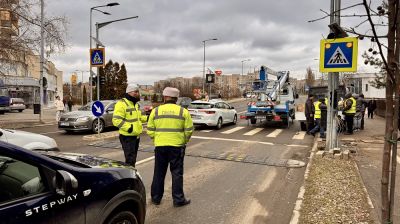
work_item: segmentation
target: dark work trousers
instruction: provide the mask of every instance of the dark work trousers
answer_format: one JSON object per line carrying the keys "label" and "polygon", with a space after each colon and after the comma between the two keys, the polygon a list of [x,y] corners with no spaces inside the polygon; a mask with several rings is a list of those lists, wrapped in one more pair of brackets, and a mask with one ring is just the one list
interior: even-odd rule
{"label": "dark work trousers", "polygon": [[363,130],[364,128],[364,123],[365,111],[363,112],[361,112],[361,120],[360,129]]}
{"label": "dark work trousers", "polygon": [[307,127],[307,131],[310,132],[314,127],[314,118],[312,117],[306,117]]}
{"label": "dark work trousers", "polygon": [[347,130],[347,133],[352,134],[353,134],[353,129],[354,115],[356,114],[346,114],[345,117],[346,126]]}
{"label": "dark work trousers", "polygon": [[170,170],[172,178],[172,196],[174,204],[184,202],[185,198],[183,190],[183,176],[185,147],[162,146],[158,146],[160,147],[155,147],[155,163],[153,179],[151,187],[151,197],[154,202],[160,202],[163,196],[164,190],[164,183],[168,165],[170,165]]}
{"label": "dark work trousers", "polygon": [[125,163],[129,164],[130,165],[135,166],[136,162],[140,139],[136,136],[125,136],[120,134],[119,137],[124,153],[125,157]]}
{"label": "dark work trousers", "polygon": [[373,119],[374,111],[375,110],[372,110],[368,109],[368,118],[369,118]]}

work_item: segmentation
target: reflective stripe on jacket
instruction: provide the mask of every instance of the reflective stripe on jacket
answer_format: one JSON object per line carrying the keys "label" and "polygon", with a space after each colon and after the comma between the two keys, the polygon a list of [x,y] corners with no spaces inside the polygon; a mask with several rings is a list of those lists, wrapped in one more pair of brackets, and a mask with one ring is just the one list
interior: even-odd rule
{"label": "reflective stripe on jacket", "polygon": [[[142,132],[142,122],[146,122],[147,118],[146,116],[142,116],[137,103],[135,105],[130,101],[124,98],[117,102],[115,106],[112,121],[113,125],[119,128],[119,134],[126,136],[139,136]],[[133,129],[132,133],[129,133],[128,130],[131,126],[133,124]]]}
{"label": "reflective stripe on jacket", "polygon": [[346,100],[346,104],[347,104],[347,100],[351,100],[352,102],[351,108],[345,111],[346,114],[355,114],[356,112],[356,100],[352,97],[350,97],[350,98]]}
{"label": "reflective stripe on jacket", "polygon": [[192,120],[188,110],[178,105],[167,103],[169,104],[162,105],[154,109],[151,113],[148,120],[147,129],[147,133],[153,140],[155,146],[173,146],[177,147],[182,146],[188,143],[192,134],[194,129]]}
{"label": "reflective stripe on jacket", "polygon": [[316,119],[320,119],[321,117],[321,111],[320,106],[321,102],[318,101],[314,103],[315,111],[315,113],[314,118]]}

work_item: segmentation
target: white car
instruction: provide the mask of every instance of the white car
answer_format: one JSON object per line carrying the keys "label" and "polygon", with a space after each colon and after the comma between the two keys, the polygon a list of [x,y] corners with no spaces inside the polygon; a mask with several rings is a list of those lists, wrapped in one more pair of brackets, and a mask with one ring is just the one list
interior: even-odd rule
{"label": "white car", "polygon": [[223,124],[229,124],[227,123],[236,124],[237,122],[237,111],[231,106],[225,102],[221,100],[216,100],[204,101],[199,100],[191,102],[188,108],[190,114],[195,125],[200,125],[215,126],[219,130]]}
{"label": "white car", "polygon": [[0,141],[6,142],[12,144],[22,147],[29,150],[54,151],[59,151],[56,141],[54,139],[47,136],[42,135],[34,133],[16,130],[2,129],[0,127]]}

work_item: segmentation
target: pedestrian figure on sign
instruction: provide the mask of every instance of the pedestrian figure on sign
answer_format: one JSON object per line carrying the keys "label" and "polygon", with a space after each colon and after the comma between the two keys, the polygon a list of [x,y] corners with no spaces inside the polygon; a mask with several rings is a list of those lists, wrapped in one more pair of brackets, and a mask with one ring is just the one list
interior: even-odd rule
{"label": "pedestrian figure on sign", "polygon": [[158,205],[160,204],[163,197],[165,176],[169,164],[172,178],[172,195],[174,207],[180,207],[190,204],[190,200],[185,197],[183,189],[183,180],[184,158],[186,146],[190,139],[194,129],[192,120],[188,110],[176,104],[179,94],[179,90],[175,88],[167,87],[163,90],[164,104],[154,109],[149,116],[147,128],[147,134],[153,139],[155,147],[155,159],[154,174],[151,189],[151,200],[153,204]]}
{"label": "pedestrian figure on sign", "polygon": [[59,96],[56,96],[56,100],[55,100],[54,104],[56,108],[56,121],[58,122],[60,119],[61,115],[64,111],[64,104],[61,100]]}
{"label": "pedestrian figure on sign", "polygon": [[119,131],[119,139],[123,149],[125,157],[125,163],[135,167],[136,162],[140,139],[140,135],[142,132],[142,122],[146,122],[147,116],[141,114],[141,111],[137,102],[139,101],[140,97],[139,87],[134,84],[129,84],[126,89],[126,92],[123,99],[119,100],[116,104],[114,108],[113,118],[112,121],[114,126],[118,127]]}

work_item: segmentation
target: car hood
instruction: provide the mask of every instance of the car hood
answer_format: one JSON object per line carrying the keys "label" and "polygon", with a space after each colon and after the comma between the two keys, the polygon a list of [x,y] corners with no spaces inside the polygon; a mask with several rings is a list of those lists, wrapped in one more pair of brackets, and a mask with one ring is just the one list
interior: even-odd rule
{"label": "car hood", "polygon": [[69,112],[62,114],[62,118],[63,117],[69,118],[72,117],[76,118],[86,116],[93,116],[92,111],[71,111],[73,112]]}
{"label": "car hood", "polygon": [[41,153],[50,157],[54,157],[79,163],[88,166],[92,168],[128,168],[135,169],[135,168],[124,163],[123,162],[105,158],[84,154],[77,153],[59,152],[43,152]]}
{"label": "car hood", "polygon": [[27,149],[32,150],[58,150],[58,148],[57,144],[54,139],[44,135],[28,132],[18,130],[0,129],[3,134],[3,136],[1,136],[1,139],[7,142]]}

